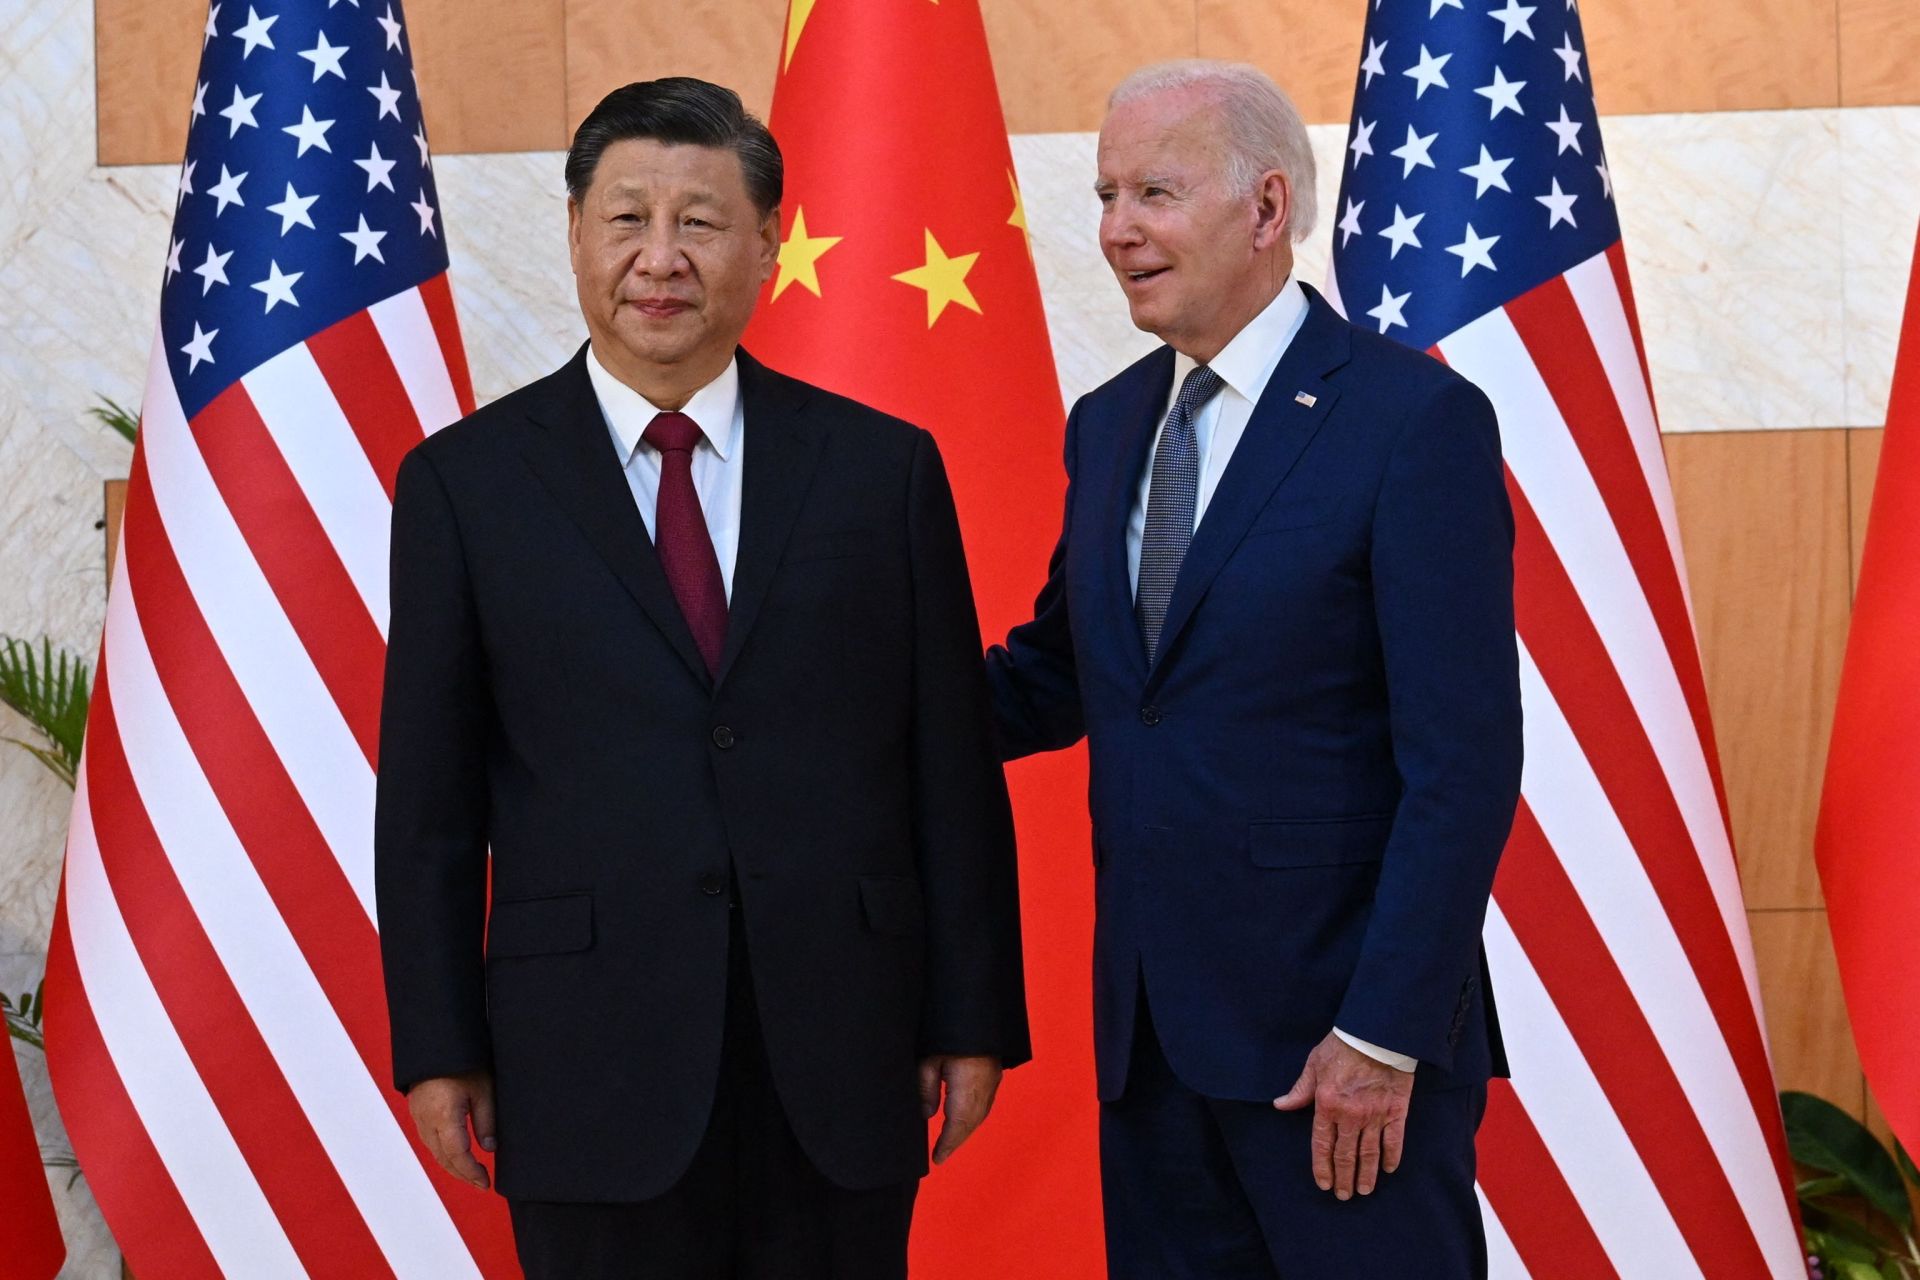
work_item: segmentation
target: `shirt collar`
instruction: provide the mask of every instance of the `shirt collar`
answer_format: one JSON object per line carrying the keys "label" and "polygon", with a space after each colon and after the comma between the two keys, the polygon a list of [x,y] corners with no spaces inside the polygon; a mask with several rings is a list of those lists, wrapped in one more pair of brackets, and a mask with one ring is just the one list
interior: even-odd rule
{"label": "shirt collar", "polygon": [[[618,447],[623,465],[633,460],[644,432],[661,410],[606,369],[589,345],[586,368],[600,406]],[[737,444],[740,427],[738,357],[734,357],[718,377],[695,393],[680,411],[693,420],[714,452],[725,462]]]}
{"label": "shirt collar", "polygon": [[[1303,322],[1310,306],[1297,277],[1290,275],[1274,299],[1228,342],[1208,365],[1228,387],[1251,404],[1257,404],[1281,358]],[[1179,387],[1198,362],[1176,351],[1174,386]]]}

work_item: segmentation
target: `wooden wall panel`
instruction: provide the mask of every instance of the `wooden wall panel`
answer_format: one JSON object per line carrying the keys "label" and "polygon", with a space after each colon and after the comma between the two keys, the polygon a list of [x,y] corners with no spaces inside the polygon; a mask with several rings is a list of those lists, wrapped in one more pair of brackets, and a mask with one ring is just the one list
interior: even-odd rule
{"label": "wooden wall panel", "polygon": [[1347,122],[1351,110],[1361,50],[1364,4],[1352,4],[1338,21],[1329,20],[1329,7],[1324,0],[1197,0],[1199,55],[1251,62],[1267,72],[1291,95],[1308,123]]}
{"label": "wooden wall panel", "polygon": [[1749,908],[1813,907],[1821,902],[1811,850],[1825,752],[1851,602],[1845,432],[1811,430],[1696,434],[1667,437],[1666,445],[1746,899]]}
{"label": "wooden wall panel", "polygon": [[429,137],[436,151],[456,153],[562,149],[567,141],[565,0],[411,0],[405,9]]}
{"label": "wooden wall panel", "polygon": [[1604,114],[1835,106],[1840,101],[1836,0],[1701,0],[1677,5],[1668,0],[1610,0],[1580,7],[1599,106]]}
{"label": "wooden wall panel", "polygon": [[[787,0],[689,0],[671,9],[619,0],[414,0],[408,11],[435,147],[443,153],[560,148],[576,122],[607,90],[634,79],[685,72],[729,83],[761,113],[769,105]],[[1663,0],[1610,0],[1583,13],[1601,106],[1608,114],[1920,102],[1920,0],[1712,0],[1676,7]],[[1010,130],[1020,133],[1097,129],[1108,89],[1128,71],[1149,61],[1197,55],[1247,59],[1266,69],[1293,94],[1310,122],[1343,122],[1349,110],[1366,5],[1358,0],[1084,0],[1044,5],[1022,0],[981,0]],[[174,162],[181,152],[206,0],[95,0],[100,154],[103,163]]]}
{"label": "wooden wall panel", "polygon": [[1815,1092],[1860,1117],[1865,1106],[1864,1081],[1854,1047],[1825,912],[1820,910],[1750,911],[1749,920],[1778,1088]]}
{"label": "wooden wall panel", "polygon": [[[412,0],[405,10],[431,141],[437,152],[448,153],[556,149],[565,145],[565,81],[564,0]],[[100,164],[178,163],[184,150],[187,115],[201,52],[206,0],[95,0],[97,132]],[[219,22],[222,38],[239,20],[226,4]]]}
{"label": "wooden wall panel", "polygon": [[202,44],[201,33],[208,6],[205,0],[95,0],[96,104],[98,162],[102,164],[179,163],[184,153],[188,118]]}
{"label": "wooden wall panel", "polygon": [[1839,50],[1840,98],[1842,105],[1887,105],[1920,103],[1920,0],[1839,0]]}
{"label": "wooden wall panel", "polygon": [[727,85],[739,92],[748,108],[764,119],[770,103],[784,35],[787,0],[687,0],[672,6],[635,4],[633,0],[566,0],[566,127],[568,136],[602,96],[625,83],[671,75],[691,75]]}
{"label": "wooden wall panel", "polygon": [[1142,65],[1162,60],[1197,56],[1198,41],[1195,0],[1077,0],[1073,3],[1036,3],[1032,0],[980,0],[1010,133],[1085,131],[1098,129],[1109,91],[1124,75]]}
{"label": "wooden wall panel", "polygon": [[1864,545],[1874,480],[1877,472],[1883,429],[1848,429],[1849,511],[1852,581],[1857,585],[1861,551]]}
{"label": "wooden wall panel", "polygon": [[115,563],[121,522],[129,483],[123,478],[105,481],[103,488],[104,520],[104,549],[107,579],[110,583]]}

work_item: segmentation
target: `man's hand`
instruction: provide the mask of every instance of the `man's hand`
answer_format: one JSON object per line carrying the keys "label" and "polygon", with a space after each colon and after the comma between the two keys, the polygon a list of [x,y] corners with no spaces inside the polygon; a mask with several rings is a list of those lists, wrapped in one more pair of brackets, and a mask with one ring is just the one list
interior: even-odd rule
{"label": "man's hand", "polygon": [[934,1056],[922,1060],[919,1070],[919,1085],[924,1116],[930,1119],[941,1107],[941,1089],[945,1086],[944,1120],[932,1156],[934,1165],[943,1164],[983,1122],[991,1108],[1002,1074],[1001,1062],[997,1057],[975,1056]]}
{"label": "man's hand", "polygon": [[1333,1190],[1340,1200],[1372,1193],[1382,1172],[1392,1173],[1400,1163],[1414,1073],[1399,1070],[1365,1055],[1331,1033],[1311,1052],[1300,1077],[1287,1094],[1274,1100],[1274,1108],[1290,1112],[1312,1104],[1314,1113],[1311,1142],[1313,1175],[1321,1190]]}
{"label": "man's hand", "polygon": [[441,1167],[454,1176],[484,1190],[490,1185],[487,1170],[472,1154],[469,1138],[469,1122],[481,1148],[490,1152],[496,1148],[492,1078],[485,1071],[455,1076],[434,1078],[417,1083],[406,1096],[419,1137]]}

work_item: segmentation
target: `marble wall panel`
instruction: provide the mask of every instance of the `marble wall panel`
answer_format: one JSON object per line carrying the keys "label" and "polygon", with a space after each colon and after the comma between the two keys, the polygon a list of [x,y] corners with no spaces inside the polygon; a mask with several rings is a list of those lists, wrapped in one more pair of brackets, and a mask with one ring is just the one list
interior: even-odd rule
{"label": "marble wall panel", "polygon": [[[1844,270],[1843,291],[1849,315],[1862,320],[1848,325],[1845,347],[1847,424],[1870,427],[1883,425],[1902,310],[1920,226],[1920,108],[1850,109],[1837,114],[1841,169],[1841,260]],[[1915,40],[1920,43],[1920,0],[1915,0]]]}
{"label": "marble wall panel", "polygon": [[440,156],[435,161],[453,270],[452,283],[477,397],[484,403],[547,373],[565,361],[584,336],[567,255],[563,153],[556,151],[493,156]]}
{"label": "marble wall panel", "polygon": [[[8,300],[9,321],[0,331],[0,566],[0,633],[52,637],[56,643],[91,657],[105,606],[99,520],[100,480],[126,468],[127,446],[86,418],[83,412],[96,390],[137,400],[153,318],[170,205],[164,173],[157,184],[95,168],[93,10],[87,0],[40,0],[13,8],[0,42],[0,290]],[[42,974],[70,795],[37,761],[13,747],[0,748],[0,987],[17,996]],[[118,1256],[83,1180],[71,1185],[63,1172],[52,1181],[70,1252],[61,1280],[110,1280],[118,1275]],[[25,1049],[18,1056],[38,1134],[47,1147],[65,1146],[41,1054]],[[0,735],[19,736],[25,728],[9,712],[0,712]]]}

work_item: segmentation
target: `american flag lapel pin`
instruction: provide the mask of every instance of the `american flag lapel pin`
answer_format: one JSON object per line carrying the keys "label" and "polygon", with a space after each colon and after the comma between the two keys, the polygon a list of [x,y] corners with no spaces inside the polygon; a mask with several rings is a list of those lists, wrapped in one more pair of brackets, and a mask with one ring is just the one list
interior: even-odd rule
{"label": "american flag lapel pin", "polygon": [[1296,392],[1294,399],[1296,403],[1308,408],[1312,408],[1317,402],[1317,398],[1313,395],[1305,391]]}

